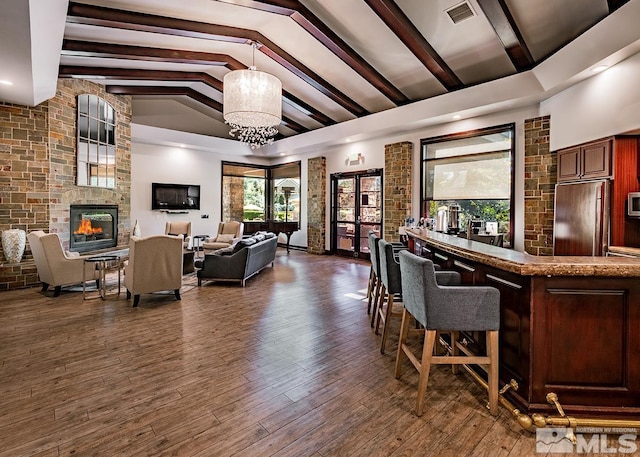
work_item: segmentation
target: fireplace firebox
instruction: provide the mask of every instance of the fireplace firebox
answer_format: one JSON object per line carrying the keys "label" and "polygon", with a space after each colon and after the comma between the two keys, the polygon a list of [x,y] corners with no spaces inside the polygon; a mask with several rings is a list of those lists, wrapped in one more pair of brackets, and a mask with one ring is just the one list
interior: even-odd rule
{"label": "fireplace firebox", "polygon": [[118,205],[70,205],[70,236],[69,251],[84,252],[108,248],[117,246],[118,232]]}

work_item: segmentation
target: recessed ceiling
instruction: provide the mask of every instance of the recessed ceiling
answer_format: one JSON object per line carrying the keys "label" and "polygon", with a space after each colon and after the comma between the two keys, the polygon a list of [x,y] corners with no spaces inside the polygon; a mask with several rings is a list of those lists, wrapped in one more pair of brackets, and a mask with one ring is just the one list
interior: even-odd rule
{"label": "recessed ceiling", "polygon": [[[0,79],[13,78],[32,87],[23,93],[21,88],[0,86],[0,100],[27,105],[40,103],[49,97],[56,77],[87,79],[106,86],[107,91],[133,96],[133,123],[225,138],[229,135],[221,117],[222,79],[228,71],[253,65],[278,77],[283,83],[283,117],[279,137],[286,138],[473,87],[529,71],[626,4],[628,0],[566,0],[554,2],[533,2],[529,0],[431,0],[427,2],[409,0],[319,1],[265,0],[184,0],[176,3],[163,0],[64,1],[60,0],[6,0],[12,3],[0,19],[0,40],[13,44],[0,50],[4,71],[0,70]],[[47,70],[35,71],[35,59],[26,43],[41,43],[48,56]],[[259,42],[259,50],[253,54],[250,42]],[[47,26],[39,31],[44,16],[49,18]],[[452,10],[460,21],[452,21]]]}

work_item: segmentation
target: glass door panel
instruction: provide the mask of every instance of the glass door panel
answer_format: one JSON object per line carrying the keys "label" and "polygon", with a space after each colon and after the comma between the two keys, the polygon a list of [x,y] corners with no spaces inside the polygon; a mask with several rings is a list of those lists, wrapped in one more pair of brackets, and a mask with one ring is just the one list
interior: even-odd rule
{"label": "glass door panel", "polygon": [[382,218],[382,170],[371,170],[366,172],[344,173],[331,176],[332,202],[332,223],[331,228],[332,252],[340,255],[369,258],[368,234],[372,230],[379,234]]}
{"label": "glass door panel", "polygon": [[375,176],[364,176],[360,178],[359,188],[360,202],[360,216],[359,220],[360,224],[360,253],[369,253],[368,238],[369,232],[373,230],[380,236],[380,230],[382,211],[382,207],[381,196],[382,192],[381,181],[381,175]]}
{"label": "glass door panel", "polygon": [[336,204],[337,216],[336,220],[337,226],[337,249],[343,251],[347,251],[351,253],[355,252],[356,212],[356,178],[345,178],[343,179],[337,179],[337,206]]}

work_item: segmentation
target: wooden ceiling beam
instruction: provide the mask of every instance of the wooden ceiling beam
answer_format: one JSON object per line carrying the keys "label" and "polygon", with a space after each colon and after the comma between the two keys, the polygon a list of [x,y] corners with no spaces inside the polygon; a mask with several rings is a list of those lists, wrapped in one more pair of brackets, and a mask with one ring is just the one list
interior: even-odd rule
{"label": "wooden ceiling beam", "polygon": [[[106,91],[111,94],[128,95],[168,96],[186,96],[223,114],[223,104],[215,100],[210,98],[194,89],[189,87],[150,86],[106,85]],[[310,130],[290,118],[283,116],[281,124],[299,134]]]}
{"label": "wooden ceiling beam", "polygon": [[403,105],[412,101],[381,74],[323,22],[302,4],[298,1],[290,0],[218,0],[223,2],[247,7],[267,12],[288,16],[306,31],[320,42],[345,63],[352,68],[373,86],[382,93],[390,100],[397,105]]}
{"label": "wooden ceiling beam", "polygon": [[509,9],[504,0],[478,0],[478,3],[503,45],[511,61],[518,72],[529,70],[536,64],[521,34]]}
{"label": "wooden ceiling beam", "polygon": [[609,13],[610,14],[612,13],[625,4],[629,2],[629,0],[607,0],[608,7]]}
{"label": "wooden ceiling beam", "polygon": [[[199,82],[219,91],[223,92],[223,82],[205,72],[191,72],[139,69],[107,67],[77,66],[62,65],[59,68],[59,77],[97,77],[116,78],[130,80],[161,81],[170,81]],[[325,126],[332,125],[336,123],[335,121],[298,98],[284,90],[283,93],[283,101],[294,108]]]}
{"label": "wooden ceiling beam", "polygon": [[359,117],[370,114],[367,110],[353,100],[275,44],[257,31],[173,18],[70,2],[67,17],[68,22],[165,34],[204,39],[229,41],[243,43],[257,42],[260,50],[329,98],[353,114]]}
{"label": "wooden ceiling beam", "polygon": [[139,60],[205,65],[222,66],[232,70],[246,69],[247,67],[229,55],[177,49],[156,48],[106,43],[71,40],[64,39],[61,54],[67,56],[95,57]]}
{"label": "wooden ceiling beam", "polygon": [[453,72],[416,27],[396,3],[392,0],[364,0],[368,5],[380,18],[385,24],[403,43],[449,92],[464,87],[464,85],[457,75]]}

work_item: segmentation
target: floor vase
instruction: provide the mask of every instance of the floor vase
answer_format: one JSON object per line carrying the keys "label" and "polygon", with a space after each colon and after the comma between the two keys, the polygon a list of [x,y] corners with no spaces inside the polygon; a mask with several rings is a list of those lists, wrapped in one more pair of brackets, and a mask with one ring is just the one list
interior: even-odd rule
{"label": "floor vase", "polygon": [[10,229],[2,232],[2,245],[5,258],[8,263],[18,263],[21,261],[26,245],[26,231],[19,229]]}

